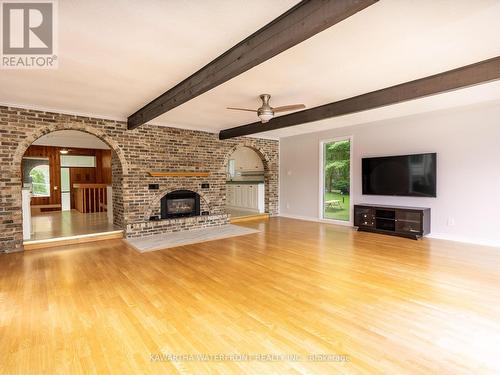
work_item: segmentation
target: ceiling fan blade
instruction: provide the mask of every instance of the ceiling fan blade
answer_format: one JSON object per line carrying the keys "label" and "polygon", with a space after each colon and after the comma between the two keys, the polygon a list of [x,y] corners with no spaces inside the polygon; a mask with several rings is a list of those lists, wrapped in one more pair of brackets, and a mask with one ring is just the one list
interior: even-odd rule
{"label": "ceiling fan blade", "polygon": [[246,111],[253,112],[257,112],[257,110],[248,109],[242,108],[231,107],[227,107],[227,109],[233,110]]}
{"label": "ceiling fan blade", "polygon": [[293,104],[295,105],[290,105],[273,108],[273,110],[275,113],[280,112],[291,111],[301,109],[303,109],[307,107],[303,104]]}

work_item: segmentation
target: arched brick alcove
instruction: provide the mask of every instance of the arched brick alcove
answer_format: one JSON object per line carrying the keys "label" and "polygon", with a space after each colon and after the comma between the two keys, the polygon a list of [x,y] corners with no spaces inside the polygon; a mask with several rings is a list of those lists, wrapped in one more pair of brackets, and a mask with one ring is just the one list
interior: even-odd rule
{"label": "arched brick alcove", "polygon": [[278,214],[278,164],[259,143],[258,141],[252,140],[246,140],[238,143],[231,147],[224,158],[223,169],[224,173],[226,173],[229,160],[232,154],[239,148],[244,147],[251,149],[259,156],[262,161],[264,168],[265,201],[265,212],[274,215]]}

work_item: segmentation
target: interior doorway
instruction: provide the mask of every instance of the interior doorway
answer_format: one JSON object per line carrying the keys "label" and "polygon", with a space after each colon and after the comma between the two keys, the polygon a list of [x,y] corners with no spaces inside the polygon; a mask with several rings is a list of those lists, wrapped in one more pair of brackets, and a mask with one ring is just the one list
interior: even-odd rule
{"label": "interior doorway", "polygon": [[35,242],[121,231],[113,222],[113,191],[112,187],[113,173],[112,163],[119,162],[108,145],[94,135],[74,130],[62,130],[50,133],[36,140],[26,151],[22,159],[21,170],[23,186],[23,232],[25,245]]}
{"label": "interior doorway", "polygon": [[235,149],[229,157],[227,165],[226,192],[226,212],[230,214],[232,218],[236,218],[264,214],[265,212],[265,171],[264,164],[261,157],[256,151],[249,147],[242,146]]}

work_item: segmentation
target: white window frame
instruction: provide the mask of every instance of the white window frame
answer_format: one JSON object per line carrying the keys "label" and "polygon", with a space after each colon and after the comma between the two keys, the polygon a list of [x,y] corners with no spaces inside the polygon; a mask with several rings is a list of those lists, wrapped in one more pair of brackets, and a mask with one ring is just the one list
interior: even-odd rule
{"label": "white window frame", "polygon": [[[29,175],[31,175],[31,172],[35,169],[39,167],[47,167],[48,169],[48,173],[47,178],[48,176],[48,180],[46,183],[47,188],[48,192],[45,194],[35,194],[34,190],[35,190],[32,186],[32,194],[34,198],[49,198],[51,197],[52,187],[51,182],[51,178],[50,173],[51,175],[51,169],[50,164],[44,164],[42,165],[38,165],[34,167],[30,170]],[[32,185],[34,184],[33,182]]]}
{"label": "white window frame", "polygon": [[[344,136],[319,140],[319,158],[320,162],[319,181],[319,212],[318,217],[320,221],[340,225],[349,226],[353,226],[354,221],[353,218],[353,208],[354,204],[353,199],[353,159],[354,139],[352,135]],[[344,140],[350,140],[350,170],[349,177],[350,181],[349,202],[349,221],[325,218],[324,215],[324,154],[324,145],[333,142],[343,141]]]}

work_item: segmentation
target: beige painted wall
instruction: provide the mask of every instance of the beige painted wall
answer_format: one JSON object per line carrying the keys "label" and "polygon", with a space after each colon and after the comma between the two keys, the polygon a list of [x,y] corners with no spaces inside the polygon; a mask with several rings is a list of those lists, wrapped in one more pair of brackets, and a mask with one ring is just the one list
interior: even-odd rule
{"label": "beige painted wall", "polygon": [[[432,236],[442,238],[500,246],[500,105],[498,102],[457,109],[437,112],[302,135],[280,139],[280,213],[284,215],[315,219],[319,218],[319,144],[322,139],[353,135],[353,182],[351,194],[355,203],[372,203],[430,207],[432,211]],[[363,196],[361,192],[361,157],[419,153],[424,152],[438,152],[437,198],[386,197],[382,196]]]}

